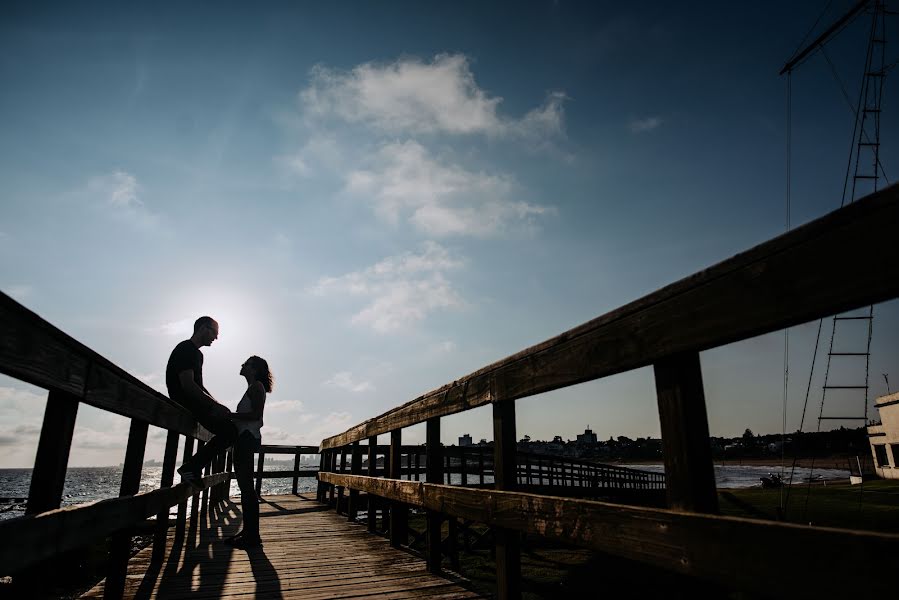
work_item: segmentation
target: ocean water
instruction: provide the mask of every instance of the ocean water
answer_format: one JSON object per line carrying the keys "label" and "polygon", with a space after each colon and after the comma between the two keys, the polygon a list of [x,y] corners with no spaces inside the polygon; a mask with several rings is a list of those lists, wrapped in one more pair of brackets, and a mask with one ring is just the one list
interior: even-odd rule
{"label": "ocean water", "polygon": [[[119,491],[122,467],[73,467],[68,469],[63,492],[62,505],[67,506],[116,497]],[[0,520],[24,515],[25,503],[12,500],[27,498],[29,489],[32,469],[0,469]],[[292,479],[262,479],[262,496],[292,493]],[[158,489],[161,481],[162,467],[148,467],[143,468],[140,489],[140,493]],[[299,478],[298,490],[302,493],[315,491],[318,482],[314,477]],[[230,496],[235,497],[240,496],[236,480],[231,479]],[[292,464],[284,469],[292,468]],[[177,473],[175,477],[177,483],[178,479]]]}
{"label": "ocean water", "polygon": [[[122,467],[73,467],[68,470],[62,500],[64,507],[118,496]],[[32,469],[0,469],[0,520],[24,515],[25,502],[17,502],[13,500],[27,498]],[[760,487],[760,477],[780,472],[780,466],[714,466],[717,488],[737,488]],[[263,479],[262,496],[285,494],[292,492],[292,479]],[[140,492],[150,491],[159,487],[162,467],[145,467],[142,473]],[[850,471],[837,469],[815,469],[811,475],[817,480],[847,479]],[[314,477],[299,478],[298,490],[302,493],[314,492],[318,483]],[[795,483],[805,483],[811,471],[806,468],[797,468],[793,476]],[[659,473],[665,471],[662,464],[634,465],[634,469]],[[234,497],[240,496],[236,481],[231,480],[230,495]],[[460,484],[462,477],[458,474],[452,474],[451,484]],[[477,482],[477,478],[469,475],[469,483]],[[484,482],[491,483],[493,478],[488,476]],[[789,480],[789,468],[785,474],[785,480]]]}

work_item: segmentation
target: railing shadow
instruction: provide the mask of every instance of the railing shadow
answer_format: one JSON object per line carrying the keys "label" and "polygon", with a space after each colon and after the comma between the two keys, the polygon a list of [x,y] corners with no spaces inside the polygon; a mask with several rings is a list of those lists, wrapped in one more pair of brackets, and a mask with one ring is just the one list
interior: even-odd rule
{"label": "railing shadow", "polygon": [[[166,557],[154,555],[134,595],[135,599],[149,599],[156,588],[156,597],[164,598],[188,596],[200,589],[205,597],[219,597],[224,587],[232,554],[235,550],[223,543],[223,538],[236,532],[239,522],[240,511],[237,505],[229,499],[210,504],[208,512],[202,502],[199,514],[190,521],[191,525],[185,535],[184,529],[176,528]],[[270,562],[266,558],[259,569],[268,581],[278,579]],[[255,575],[258,567],[252,566]]]}

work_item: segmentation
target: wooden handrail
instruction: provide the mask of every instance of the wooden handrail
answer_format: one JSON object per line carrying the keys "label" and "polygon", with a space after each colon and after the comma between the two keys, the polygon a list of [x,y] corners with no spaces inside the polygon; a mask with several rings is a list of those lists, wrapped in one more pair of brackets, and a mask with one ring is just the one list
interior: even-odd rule
{"label": "wooden handrail", "polygon": [[[871,594],[893,594],[895,582],[883,575],[894,569],[894,557],[899,555],[899,535],[815,527],[623,505],[588,500],[553,497],[534,494],[467,488],[419,482],[322,472],[318,477],[326,483],[373,494],[393,501],[496,527],[538,535],[639,561],[734,588],[768,595],[815,598],[857,594],[860,581]],[[845,572],[846,577],[797,577],[796,573],[808,573]]]}
{"label": "wooden handrail", "polygon": [[[0,522],[0,539],[11,541],[0,545],[0,569],[5,574],[12,573],[62,552],[76,549],[120,531],[186,500],[197,493],[189,484],[185,483],[138,494],[72,506]],[[203,480],[204,487],[210,487],[230,481],[230,472],[206,476]]]}
{"label": "wooden handrail", "polygon": [[65,392],[79,401],[126,417],[135,418],[158,427],[207,441],[211,436],[189,413],[162,394],[153,389],[99,354],[49,323],[0,291],[0,371],[4,374],[46,389]]}
{"label": "wooden handrail", "polygon": [[513,400],[653,364],[663,358],[685,352],[697,352],[899,296],[899,256],[894,243],[899,224],[899,186],[893,185],[597,318],[490,365],[322,441],[323,451],[486,404]]}

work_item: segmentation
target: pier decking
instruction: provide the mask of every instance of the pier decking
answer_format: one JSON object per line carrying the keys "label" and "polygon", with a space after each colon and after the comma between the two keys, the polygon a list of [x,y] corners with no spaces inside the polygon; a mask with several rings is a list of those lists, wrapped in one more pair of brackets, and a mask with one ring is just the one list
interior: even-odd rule
{"label": "pier decking", "polygon": [[[210,509],[199,513],[196,522],[179,535],[175,527],[170,529],[163,558],[153,562],[153,547],[145,548],[129,561],[123,598],[288,598],[307,599],[372,597],[397,599],[402,598],[454,599],[482,597],[450,579],[429,574],[425,560],[390,546],[388,539],[368,534],[364,525],[354,524],[328,510],[327,506],[301,496],[265,496],[260,508],[260,524],[265,546],[247,551],[234,549],[223,543],[223,538],[236,532],[240,525],[239,498],[210,503]],[[101,599],[104,595],[104,583],[100,583],[81,597]]]}

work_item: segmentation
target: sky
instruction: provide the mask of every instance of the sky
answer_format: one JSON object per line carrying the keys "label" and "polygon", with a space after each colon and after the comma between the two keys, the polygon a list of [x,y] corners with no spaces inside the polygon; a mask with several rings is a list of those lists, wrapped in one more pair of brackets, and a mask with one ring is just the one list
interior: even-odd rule
{"label": "sky", "polygon": [[[220,339],[204,350],[206,386],[219,401],[234,409],[245,388],[239,365],[253,353],[267,358],[275,377],[263,428],[264,443],[311,444],[784,232],[793,227],[839,208],[865,51],[868,17],[858,20],[792,74],[788,130],[787,79],[777,73],[794,51],[849,9],[853,2],[670,3],[565,2],[312,2],[107,4],[3,2],[0,17],[0,290],[162,393],[167,356],[202,314],[220,322]],[[724,436],[797,430],[801,422],[818,322],[790,329],[788,393],[784,412],[784,332],[778,332],[701,354],[711,434]],[[652,369],[647,368],[517,401],[518,436],[572,439],[589,425],[601,439],[660,435]],[[0,375],[0,467],[28,467],[33,461],[47,392]],[[84,405],[79,408],[70,466],[117,464],[123,460],[128,420]],[[871,398],[887,393],[885,372],[899,389],[898,304],[893,301],[876,306],[871,362]],[[443,440],[493,438],[489,406],[443,419]],[[886,79],[881,158],[887,176],[899,174],[894,79]],[[824,365],[817,361],[803,430],[816,429]],[[152,427],[146,457],[161,458],[165,432]],[[423,425],[404,430],[404,442],[423,442]],[[861,415],[864,401],[828,398]],[[832,323],[824,321],[821,346],[826,349]]]}

